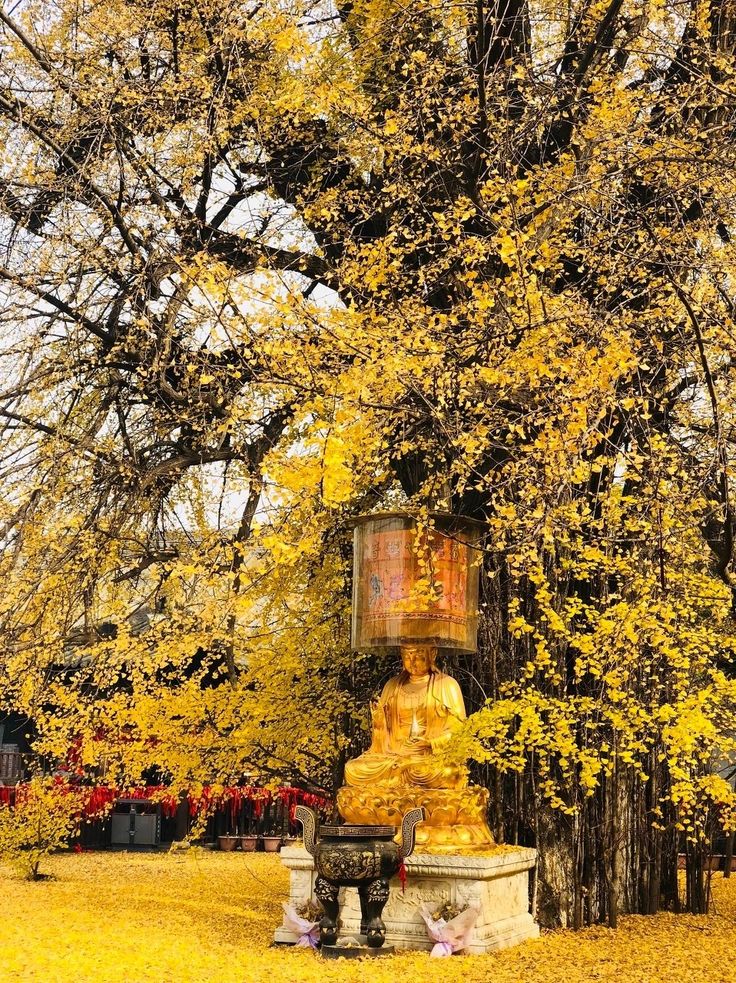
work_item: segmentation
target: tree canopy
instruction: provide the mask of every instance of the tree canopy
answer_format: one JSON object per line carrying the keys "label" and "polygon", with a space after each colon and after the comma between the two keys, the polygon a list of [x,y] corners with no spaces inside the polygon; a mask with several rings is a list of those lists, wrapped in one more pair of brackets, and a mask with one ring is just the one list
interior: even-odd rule
{"label": "tree canopy", "polygon": [[[350,517],[393,505],[425,517],[438,505],[485,520],[482,645],[470,668],[480,695],[456,754],[470,754],[496,783],[497,832],[521,824],[541,843],[549,810],[571,818],[569,869],[578,920],[614,910],[625,889],[617,861],[639,872],[625,881],[638,899],[659,896],[656,852],[683,830],[698,839],[716,806],[727,821],[733,794],[714,766],[734,752],[736,683],[731,679],[736,582],[732,483],[736,117],[736,5],[730,0],[482,0],[476,3],[177,0],[25,0],[0,15],[1,462],[0,466],[2,704],[33,721],[38,751],[133,781],[154,764],[180,786],[255,771],[329,787],[339,783],[344,755],[361,740],[364,702],[390,663],[349,651]],[[622,829],[643,831],[627,854]],[[593,864],[605,887],[592,901]]]}

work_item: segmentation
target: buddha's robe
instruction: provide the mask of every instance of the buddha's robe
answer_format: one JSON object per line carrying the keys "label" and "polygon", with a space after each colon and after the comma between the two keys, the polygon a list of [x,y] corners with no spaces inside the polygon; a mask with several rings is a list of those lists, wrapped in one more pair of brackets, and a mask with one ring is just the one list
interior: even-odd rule
{"label": "buddha's robe", "polygon": [[[345,780],[347,785],[357,787],[385,784],[431,788],[458,788],[467,785],[466,769],[445,764],[437,754],[460,727],[466,715],[462,694],[456,679],[436,670],[431,673],[423,689],[411,683],[407,673],[403,672],[386,682],[375,714],[371,747],[364,754],[346,763]],[[413,737],[421,737],[430,746],[418,748],[410,742]]]}

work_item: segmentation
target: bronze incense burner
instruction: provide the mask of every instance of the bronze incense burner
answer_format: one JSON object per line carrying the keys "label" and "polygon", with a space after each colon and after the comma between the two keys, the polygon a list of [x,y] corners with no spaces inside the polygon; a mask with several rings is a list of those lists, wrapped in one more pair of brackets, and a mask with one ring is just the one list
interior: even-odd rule
{"label": "bronze incense burner", "polygon": [[403,816],[401,827],[401,843],[396,842],[397,828],[392,826],[365,826],[359,825],[321,826],[317,836],[317,818],[312,810],[304,806],[296,806],[295,817],[303,826],[305,847],[314,858],[318,876],[315,886],[315,893],[326,913],[320,922],[320,941],[325,946],[333,946],[337,943],[339,907],[339,891],[341,887],[354,887],[358,889],[361,909],[361,935],[365,936],[369,947],[376,950],[385,943],[386,928],[381,916],[389,895],[389,881],[399,870],[402,860],[411,854],[414,847],[416,826],[423,818],[423,810],[419,808],[412,809]]}

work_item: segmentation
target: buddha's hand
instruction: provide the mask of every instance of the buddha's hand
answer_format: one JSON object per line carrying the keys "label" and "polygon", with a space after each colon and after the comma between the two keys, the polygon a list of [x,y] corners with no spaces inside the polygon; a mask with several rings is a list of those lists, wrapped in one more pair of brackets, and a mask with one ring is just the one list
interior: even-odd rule
{"label": "buddha's hand", "polygon": [[412,737],[407,739],[404,746],[408,753],[426,753],[432,750],[431,742],[422,737]]}

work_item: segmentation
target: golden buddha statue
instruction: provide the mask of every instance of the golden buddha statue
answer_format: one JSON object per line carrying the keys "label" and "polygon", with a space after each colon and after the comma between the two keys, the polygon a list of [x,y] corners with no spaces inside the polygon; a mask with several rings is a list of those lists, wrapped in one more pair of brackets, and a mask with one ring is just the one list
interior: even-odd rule
{"label": "golden buddha statue", "polygon": [[450,764],[443,759],[442,751],[466,719],[464,701],[457,680],[436,668],[436,648],[424,645],[401,646],[403,671],[387,682],[377,703],[372,708],[372,743],[365,753],[347,763],[345,769],[345,786],[339,791],[337,801],[340,813],[347,822],[374,825],[399,825],[402,815],[411,808],[424,806],[426,819],[417,829],[417,846],[428,852],[466,852],[473,849],[487,849],[494,844],[486,820],[488,790],[468,786],[467,767]]}
{"label": "golden buddha statue", "polygon": [[404,671],[387,682],[378,701],[372,708],[372,742],[370,748],[361,756],[347,763],[345,770],[346,784],[353,787],[370,787],[378,783],[436,788],[457,788],[467,784],[465,770],[444,764],[437,753],[447,744],[466,716],[462,693],[455,679],[437,669],[434,663],[435,650],[427,646],[405,646],[401,650]]}

